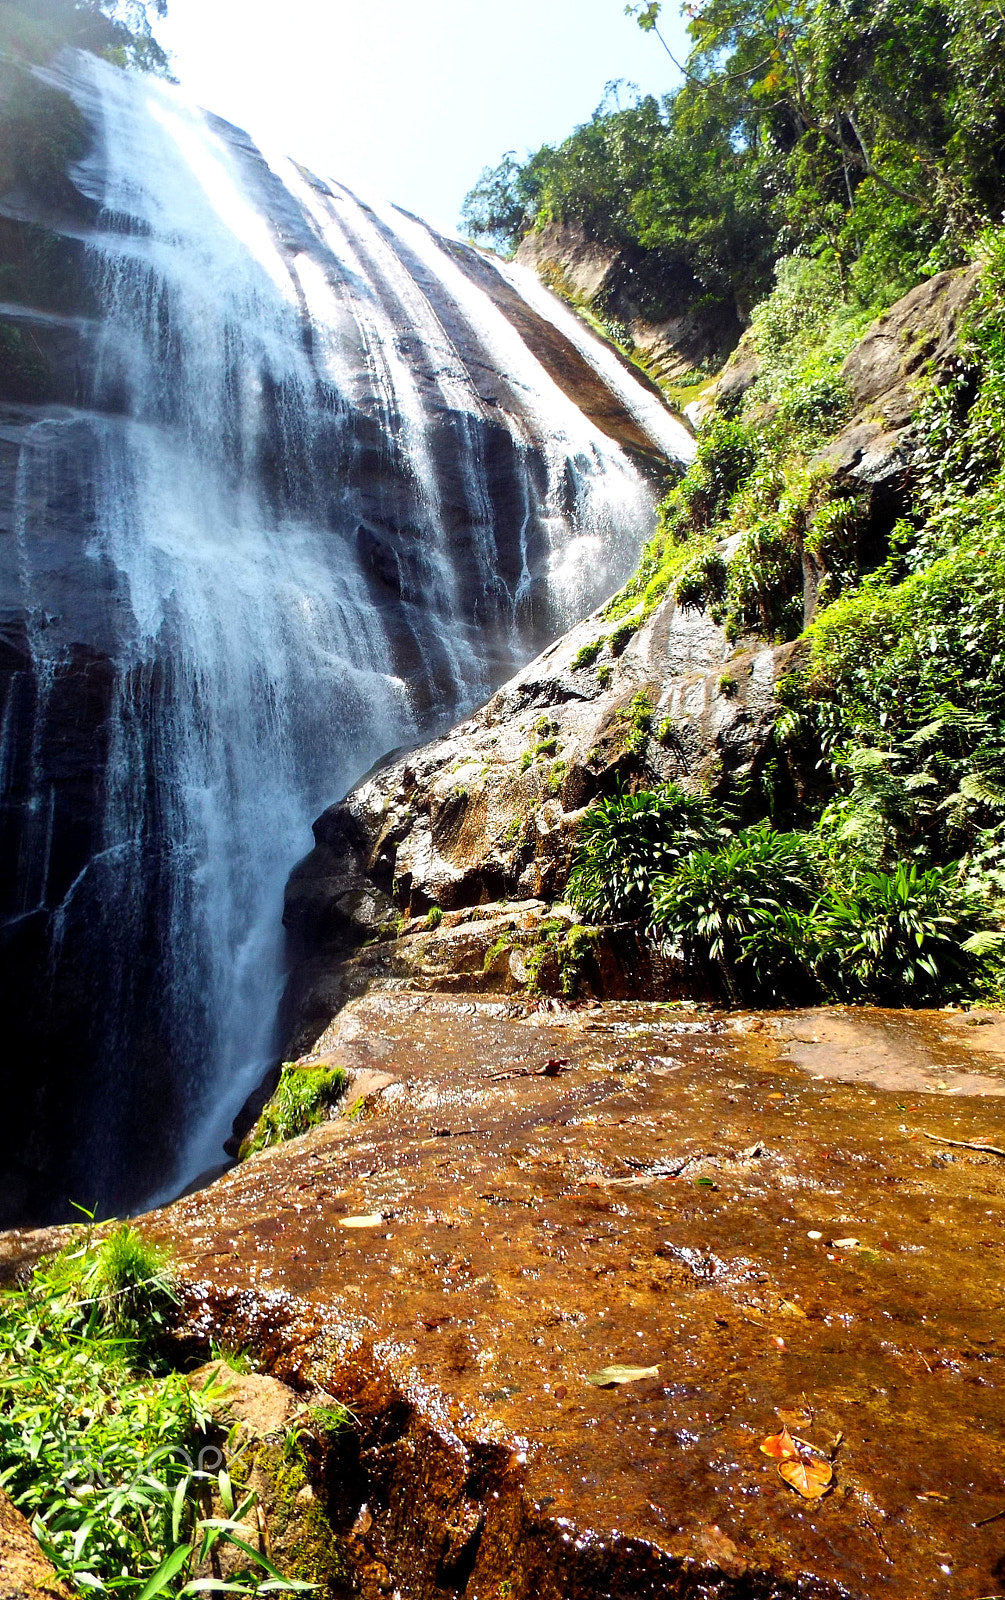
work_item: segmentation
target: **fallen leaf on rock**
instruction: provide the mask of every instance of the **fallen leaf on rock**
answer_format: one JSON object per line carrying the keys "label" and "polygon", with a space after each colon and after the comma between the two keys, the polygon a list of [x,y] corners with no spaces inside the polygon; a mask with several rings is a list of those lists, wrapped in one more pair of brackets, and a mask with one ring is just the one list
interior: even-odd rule
{"label": "fallen leaf on rock", "polygon": [[703,1553],[728,1576],[741,1577],[746,1573],[749,1563],[741,1554],[735,1542],[716,1525],[707,1525],[699,1534],[698,1543]]}
{"label": "fallen leaf on rock", "polygon": [[806,1320],[808,1315],[799,1305],[793,1302],[780,1297],[779,1304],[779,1310],[785,1315]]}
{"label": "fallen leaf on rock", "polygon": [[554,1398],[559,1402],[563,1401],[566,1397],[567,1393],[567,1389],[565,1385],[559,1384],[554,1391]]}
{"label": "fallen leaf on rock", "polygon": [[795,1443],[788,1430],[785,1423],[779,1432],[764,1439],[760,1446],[761,1452],[772,1458],[783,1461],[797,1456],[798,1452]]}
{"label": "fallen leaf on rock", "polygon": [[792,1459],[785,1459],[778,1468],[779,1474],[788,1485],[804,1498],[813,1499],[822,1497],[833,1482],[833,1469],[828,1462],[818,1457],[797,1456]]}
{"label": "fallen leaf on rock", "polygon": [[846,1238],[835,1239],[830,1242],[833,1248],[846,1249],[855,1248],[859,1246],[859,1240],[854,1237],[844,1237]]}
{"label": "fallen leaf on rock", "polygon": [[340,1225],[347,1228],[362,1228],[377,1227],[382,1224],[383,1218],[381,1214],[368,1214],[343,1217],[338,1219]]}
{"label": "fallen leaf on rock", "polygon": [[659,1366],[642,1367],[611,1365],[587,1376],[587,1382],[598,1387],[608,1387],[633,1382],[646,1378],[659,1376]]}

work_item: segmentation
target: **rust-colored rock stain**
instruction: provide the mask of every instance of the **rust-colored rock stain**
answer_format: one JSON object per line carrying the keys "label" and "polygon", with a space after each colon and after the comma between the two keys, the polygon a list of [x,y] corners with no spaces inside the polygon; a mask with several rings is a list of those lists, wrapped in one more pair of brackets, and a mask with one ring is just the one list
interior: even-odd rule
{"label": "rust-colored rock stain", "polygon": [[[643,1002],[578,1005],[418,995],[374,992],[340,1014],[333,1048],[344,1065],[390,1078],[362,1110],[261,1155],[148,1220],[174,1247],[189,1290],[192,1337],[254,1347],[264,1368],[297,1387],[318,1386],[350,1406],[359,1424],[328,1464],[332,1520],[343,1528],[361,1592],[575,1600],[579,1595],[839,1595],[976,1599],[1005,1592],[1005,1516],[1005,1442],[1003,1289],[1005,1160],[924,1137],[1002,1144],[1004,1062],[991,1031],[958,1015],[839,1010],[740,1018]],[[783,1424],[833,1460],[835,1486],[820,1501],[801,1500],[758,1446]],[[602,1389],[586,1379],[608,1365],[659,1367],[658,1375]],[[344,1225],[379,1213],[380,1226]]]}

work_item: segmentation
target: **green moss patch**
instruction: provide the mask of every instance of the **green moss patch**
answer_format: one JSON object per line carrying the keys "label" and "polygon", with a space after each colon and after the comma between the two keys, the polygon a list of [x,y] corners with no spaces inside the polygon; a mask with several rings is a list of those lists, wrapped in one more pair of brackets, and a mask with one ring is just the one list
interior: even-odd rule
{"label": "green moss patch", "polygon": [[279,1084],[251,1132],[242,1144],[240,1154],[242,1160],[262,1149],[281,1143],[298,1136],[327,1118],[329,1111],[343,1095],[348,1085],[348,1076],[344,1069],[336,1067],[302,1066],[295,1063],[284,1063]]}

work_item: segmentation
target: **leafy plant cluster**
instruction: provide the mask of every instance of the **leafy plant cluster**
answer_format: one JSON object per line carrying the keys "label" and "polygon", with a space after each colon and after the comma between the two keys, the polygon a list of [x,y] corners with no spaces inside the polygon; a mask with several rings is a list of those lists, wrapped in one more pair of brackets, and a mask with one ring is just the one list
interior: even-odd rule
{"label": "leafy plant cluster", "polygon": [[311,1586],[288,1579],[242,1538],[243,1522],[255,1499],[248,1494],[239,1505],[212,1430],[211,1390],[194,1390],[180,1373],[168,1369],[158,1350],[176,1298],[166,1258],[134,1229],[124,1224],[95,1247],[85,1229],[83,1241],[36,1268],[27,1287],[0,1295],[0,1485],[25,1515],[59,1576],[80,1592],[149,1600],[160,1595],[193,1595],[220,1586],[211,1575],[221,1546],[229,1545],[233,1568],[226,1587],[239,1594],[299,1592]]}
{"label": "leafy plant cluster", "polygon": [[[826,419],[809,426],[780,407],[799,373],[842,350],[855,323],[838,297],[825,306],[826,274],[784,271],[751,326],[762,374],[735,417],[714,416],[701,432],[695,464],[663,501],[659,527],[636,575],[609,607],[609,615],[650,610],[668,591],[682,607],[705,606],[732,637],[794,638],[802,631],[804,565],[817,565],[817,607],[799,669],[777,686],[779,713],[758,781],[746,796],[747,827],[695,845],[661,799],[618,796],[590,812],[570,884],[572,901],[592,920],[633,920],[687,962],[712,971],[720,991],[731,997],[832,997],[930,1001],[965,993],[1002,993],[1005,910],[1005,273],[1005,229],[983,236],[981,293],[961,332],[959,359],[920,389],[910,501],[869,571],[862,551],[869,504],[810,459]],[[683,860],[668,870],[665,857],[687,842]],[[719,691],[731,689],[728,666]]]}
{"label": "leafy plant cluster", "polygon": [[731,1000],[871,999],[890,1003],[919,1002],[958,995],[994,981],[989,965],[1004,936],[997,929],[1002,907],[981,900],[960,864],[924,868],[904,860],[876,866],[848,833],[842,849],[829,848],[830,818],[818,830],[782,831],[765,821],[733,829],[719,806],[669,785],[658,791],[620,792],[594,805],[585,819],[567,893],[573,906],[593,923],[632,923]]}
{"label": "leafy plant cluster", "polygon": [[815,452],[837,430],[847,414],[847,390],[839,366],[863,328],[863,316],[841,299],[833,273],[816,262],[786,260],[779,264],[775,289],[755,310],[747,340],[760,368],[735,415],[714,412],[699,431],[694,460],[660,503],[657,528],[634,575],[608,605],[605,615],[615,619],[640,610],[640,622],[669,594],[683,610],[707,610],[733,643],[751,632],[772,639],[794,639],[803,629],[806,560],[813,562],[818,575],[818,604],[825,604],[858,580],[868,503],[836,480],[830,468],[814,463]]}

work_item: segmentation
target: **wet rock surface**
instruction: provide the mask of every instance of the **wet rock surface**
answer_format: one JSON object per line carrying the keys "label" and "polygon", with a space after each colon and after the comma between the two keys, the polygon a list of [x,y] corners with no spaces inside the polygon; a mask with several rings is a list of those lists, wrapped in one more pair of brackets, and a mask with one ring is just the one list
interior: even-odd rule
{"label": "wet rock surface", "polygon": [[[901,1013],[845,1008],[751,1017],[639,1002],[583,1005],[414,993],[399,984],[346,1005],[328,1037],[333,1057],[355,1073],[384,1075],[366,1108],[253,1158],[206,1190],[144,1221],[175,1248],[187,1290],[186,1338],[195,1356],[210,1339],[255,1350],[264,1370],[302,1394],[322,1389],[351,1408],[357,1425],[333,1443],[323,1471],[327,1511],[359,1594],[486,1596],[808,1595],[972,1598],[997,1592],[1005,1556],[1001,1323],[1005,1161],[965,1143],[999,1145],[1005,1062],[997,1014]],[[833,1461],[834,1486],[821,1501],[800,1500],[758,1446],[783,1423]],[[659,1369],[625,1384],[598,1388],[589,1378],[610,1365]],[[843,1077],[814,1075],[818,1048],[853,1062]],[[884,1074],[882,1087],[859,1068],[868,1060]]]}

